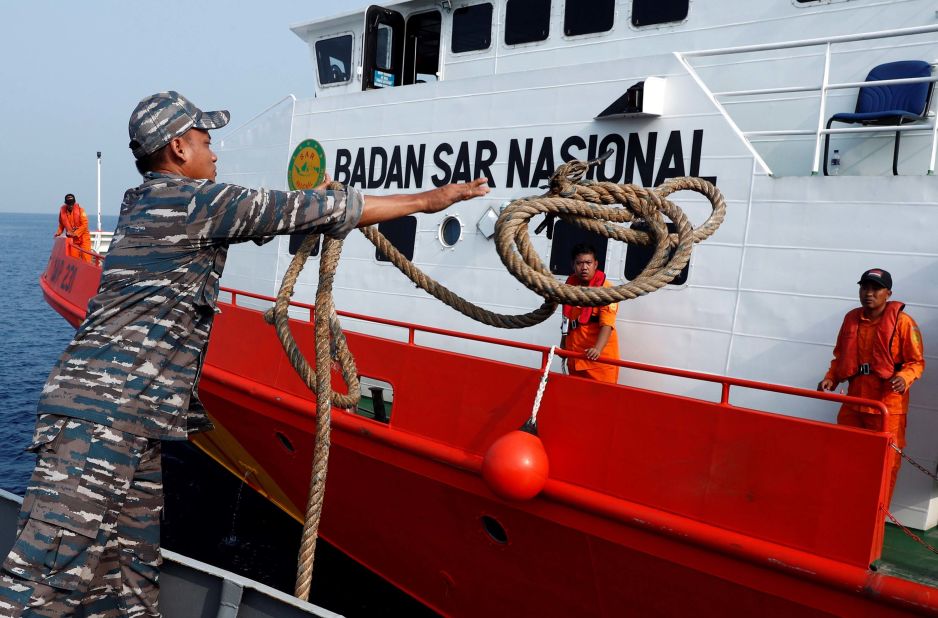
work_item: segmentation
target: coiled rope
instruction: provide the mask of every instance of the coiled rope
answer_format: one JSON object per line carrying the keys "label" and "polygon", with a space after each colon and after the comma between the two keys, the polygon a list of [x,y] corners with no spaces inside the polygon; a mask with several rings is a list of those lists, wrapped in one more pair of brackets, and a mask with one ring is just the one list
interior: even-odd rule
{"label": "coiled rope", "polygon": [[[502,211],[495,225],[495,247],[505,267],[523,284],[546,300],[540,307],[521,315],[505,315],[486,310],[447,289],[414,266],[373,225],[360,231],[415,284],[457,311],[481,323],[501,328],[522,328],[539,324],[552,315],[559,303],[585,307],[607,305],[647,294],[671,282],[689,262],[694,244],[712,235],[725,218],[725,202],[718,188],[703,179],[686,177],[671,179],[654,189],[584,179],[589,168],[601,161],[574,161],[561,165],[552,176],[546,195],[515,200]],[[346,409],[356,407],[361,394],[357,370],[338,320],[331,294],[343,241],[324,236],[314,314],[316,369],[311,368],[290,334],[288,309],[297,279],[320,235],[312,234],[303,241],[285,274],[273,308],[264,317],[274,326],[290,362],[317,399],[317,428],[308,501],[299,555],[295,596],[307,601],[310,588],[317,535],[325,487],[330,440],[331,406]],[[655,246],[654,254],[645,269],[630,282],[615,287],[590,287],[562,284],[551,274],[533,248],[527,226],[531,219],[541,214],[560,219],[606,237],[626,243]],[[712,211],[705,223],[695,229],[683,211],[667,198],[682,189],[700,193],[710,202]],[[336,359],[348,390],[346,395],[331,390],[331,366]],[[622,224],[637,221],[645,222],[648,232],[632,229]],[[675,224],[676,233],[669,233],[666,219]],[[332,183],[328,189],[345,190],[341,183]]]}

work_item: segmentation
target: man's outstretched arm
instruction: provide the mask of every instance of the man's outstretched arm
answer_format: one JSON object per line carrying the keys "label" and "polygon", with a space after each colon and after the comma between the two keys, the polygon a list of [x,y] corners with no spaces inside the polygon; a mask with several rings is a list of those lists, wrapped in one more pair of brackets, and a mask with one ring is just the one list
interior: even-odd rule
{"label": "man's outstretched arm", "polygon": [[380,196],[365,195],[362,214],[357,227],[364,227],[385,221],[417,213],[435,213],[457,202],[488,194],[487,178],[480,178],[467,183],[450,184],[421,193]]}

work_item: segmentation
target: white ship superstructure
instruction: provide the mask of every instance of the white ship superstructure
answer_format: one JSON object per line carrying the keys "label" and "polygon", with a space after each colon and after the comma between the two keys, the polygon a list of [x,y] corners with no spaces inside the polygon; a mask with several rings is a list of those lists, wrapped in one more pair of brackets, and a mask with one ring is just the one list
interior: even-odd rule
{"label": "white ship superstructure", "polygon": [[[294,26],[293,31],[309,45],[315,71],[298,79],[316,79],[316,98],[283,100],[220,139],[220,181],[286,189],[291,153],[309,139],[321,146],[325,169],[337,180],[371,193],[416,191],[484,175],[490,179],[492,194],[434,215],[422,215],[385,230],[423,270],[469,300],[502,313],[524,313],[542,302],[504,270],[490,237],[492,216],[513,199],[539,194],[556,166],[568,159],[592,159],[611,151],[594,178],[652,186],[671,176],[695,175],[712,179],[727,197],[727,220],[713,238],[696,247],[684,281],[642,298],[620,304],[617,325],[623,359],[810,388],[824,375],[842,316],[857,303],[855,282],[862,271],[879,266],[893,273],[895,294],[922,328],[928,363],[935,363],[938,338],[938,180],[935,176],[935,101],[920,121],[903,126],[895,176],[892,169],[896,127],[823,129],[832,114],[854,111],[859,84],[876,65],[903,60],[938,62],[938,16],[935,4],[924,0],[785,0],[744,3],[679,0],[532,0],[435,2],[411,0]],[[336,285],[336,303],[339,309],[544,345],[558,343],[560,317],[521,331],[501,331],[474,323],[414,287],[358,233],[347,239]],[[291,257],[288,237],[261,246],[241,245],[231,250],[222,285],[272,296]],[[932,471],[938,464],[938,370],[931,366],[912,390],[906,452]],[[901,471],[891,510],[906,524],[925,530],[938,524],[938,493],[932,480],[906,464]],[[742,393],[733,403],[834,422],[836,405],[792,406],[785,397]],[[550,239],[542,232],[533,239],[543,259],[564,278],[574,229],[558,225]],[[602,248],[604,269],[613,284],[622,284],[640,259],[635,250],[612,242]],[[623,370],[621,382],[684,394],[691,386],[679,379]],[[710,206],[698,196],[675,196],[697,225],[706,219]],[[309,267],[297,287],[297,300],[313,302],[316,268]],[[824,175],[824,135],[841,160],[836,175]],[[400,335],[349,319],[346,328],[392,337]],[[449,339],[436,342],[441,347],[472,344]],[[509,359],[537,366],[536,356]]]}

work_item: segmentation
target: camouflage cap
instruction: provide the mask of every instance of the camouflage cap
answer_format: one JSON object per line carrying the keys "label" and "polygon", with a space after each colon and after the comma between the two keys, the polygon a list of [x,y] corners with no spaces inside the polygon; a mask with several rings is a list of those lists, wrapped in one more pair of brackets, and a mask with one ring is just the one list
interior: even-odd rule
{"label": "camouflage cap", "polygon": [[137,159],[153,153],[166,145],[173,139],[182,135],[192,127],[205,130],[222,128],[229,122],[230,116],[229,111],[219,111],[203,112],[187,99],[174,90],[151,95],[141,100],[132,113],[128,125],[130,140],[129,146]]}

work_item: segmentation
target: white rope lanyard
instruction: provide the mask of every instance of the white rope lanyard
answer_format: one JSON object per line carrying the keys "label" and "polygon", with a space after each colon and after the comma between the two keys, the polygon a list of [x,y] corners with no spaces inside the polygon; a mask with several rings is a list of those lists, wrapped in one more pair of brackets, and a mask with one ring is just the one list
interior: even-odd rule
{"label": "white rope lanyard", "polygon": [[549,353],[540,382],[534,402],[530,420],[529,422],[536,426],[537,420],[537,416],[543,395],[545,391],[554,354],[557,346],[551,346]]}

